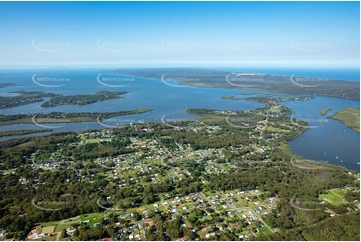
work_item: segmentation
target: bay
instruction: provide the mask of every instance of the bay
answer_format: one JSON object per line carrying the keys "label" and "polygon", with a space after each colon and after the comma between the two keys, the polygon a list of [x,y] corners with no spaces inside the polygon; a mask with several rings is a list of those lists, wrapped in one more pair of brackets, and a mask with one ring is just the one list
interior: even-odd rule
{"label": "bay", "polygon": [[[41,69],[37,70],[0,70],[0,82],[12,82],[22,86],[8,87],[0,89],[0,95],[5,96],[12,92],[21,90],[32,91],[43,91],[66,95],[89,94],[104,90],[113,91],[127,91],[123,98],[99,102],[84,106],[61,106],[49,108],[42,108],[40,102],[7,109],[0,109],[0,114],[27,114],[46,113],[58,111],[63,112],[111,112],[123,110],[131,110],[141,108],[154,109],[148,113],[111,118],[109,122],[103,121],[103,125],[97,122],[69,123],[49,125],[49,128],[55,127],[54,132],[67,131],[79,131],[91,128],[105,128],[105,124],[110,126],[141,122],[161,122],[162,117],[185,120],[194,119],[198,117],[185,112],[189,108],[201,108],[225,110],[249,110],[263,107],[263,104],[241,100],[222,99],[222,96],[250,97],[247,95],[236,95],[241,92],[273,94],[265,91],[218,88],[183,87],[174,82],[166,84],[159,79],[149,79],[132,77],[110,73],[105,69],[73,69],[69,70],[59,69],[46,70]],[[313,100],[303,101],[284,102],[283,104],[293,110],[295,114],[293,118],[303,119],[316,128],[311,128],[294,140],[288,142],[293,152],[306,158],[359,170],[360,152],[360,135],[336,120],[328,119],[319,113],[320,109],[333,108],[327,116],[346,107],[360,108],[360,101],[329,97],[315,96]],[[0,130],[27,129],[40,128],[34,124],[23,124],[21,125],[12,125],[0,126]],[[112,77],[114,81],[106,83],[102,80],[110,80]],[[38,80],[52,80],[47,82],[39,82]],[[4,136],[2,140],[11,139]],[[310,70],[309,75],[315,74]]]}

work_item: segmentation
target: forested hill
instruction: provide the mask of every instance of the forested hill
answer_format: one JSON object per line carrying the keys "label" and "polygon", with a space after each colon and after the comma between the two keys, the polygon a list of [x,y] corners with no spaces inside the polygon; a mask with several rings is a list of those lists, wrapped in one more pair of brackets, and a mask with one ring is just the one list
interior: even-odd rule
{"label": "forested hill", "polygon": [[321,241],[359,241],[360,237],[359,229],[360,223],[360,214],[358,210],[347,215],[345,214],[340,215],[333,218],[330,217],[319,223],[312,226],[308,226],[300,227],[295,229],[291,229],[284,233],[277,233],[269,234],[264,236],[253,238],[251,238],[255,240],[284,241],[302,241],[306,240]]}

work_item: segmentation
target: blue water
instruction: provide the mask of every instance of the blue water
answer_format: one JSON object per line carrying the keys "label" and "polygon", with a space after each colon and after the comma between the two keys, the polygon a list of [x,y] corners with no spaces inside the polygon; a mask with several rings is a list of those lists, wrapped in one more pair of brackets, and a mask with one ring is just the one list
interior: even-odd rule
{"label": "blue water", "polygon": [[[235,102],[231,100],[220,98],[225,95],[235,95],[235,91],[231,89],[213,88],[181,87],[175,87],[166,85],[161,80],[137,78],[133,81],[127,82],[118,82],[122,85],[128,85],[124,87],[110,87],[103,85],[97,81],[97,76],[105,70],[96,70],[80,71],[76,70],[58,71],[51,70],[51,71],[34,72],[20,75],[12,75],[0,76],[0,82],[11,82],[19,84],[24,86],[9,87],[0,89],[0,95],[5,95],[9,92],[13,92],[17,90],[36,91],[52,92],[53,93],[66,95],[89,94],[104,90],[113,91],[127,91],[129,94],[121,95],[126,98],[111,100],[95,103],[85,106],[63,106],[48,108],[40,108],[41,103],[35,103],[8,109],[0,109],[0,114],[35,113],[51,112],[55,111],[72,112],[106,112],[144,108],[155,109],[146,115],[137,115],[146,121],[157,121],[156,118],[165,114],[176,113],[183,111],[184,115],[193,116],[184,112],[188,108],[210,108],[224,110],[240,110],[253,109],[263,107],[263,104],[246,101],[241,101]],[[70,80],[66,82],[52,82],[46,83],[49,87],[40,86],[32,81],[32,76],[37,73],[37,77],[66,78]],[[121,78],[125,76],[109,73],[105,73],[101,76],[107,78],[113,77],[116,78]],[[64,85],[59,87],[56,85]],[[248,93],[252,91],[245,91]]]}
{"label": "blue water", "polygon": [[[54,69],[48,70],[0,70],[0,82],[13,82],[23,86],[0,88],[0,95],[5,96],[11,92],[20,90],[35,91],[43,91],[67,95],[88,94],[103,90],[114,91],[127,91],[125,98],[100,102],[81,107],[73,106],[62,106],[50,108],[40,108],[41,102],[8,109],[0,109],[0,114],[34,113],[46,113],[55,111],[70,112],[107,112],[145,108],[154,109],[148,113],[117,117],[102,122],[107,125],[123,125],[131,122],[136,123],[141,120],[147,122],[160,122],[162,117],[169,119],[193,119],[197,116],[186,113],[187,108],[206,108],[224,110],[245,110],[263,107],[263,104],[241,100],[235,101],[221,98],[222,96],[229,95],[248,97],[249,96],[236,94],[243,91],[239,89],[184,87],[167,85],[158,79],[133,78],[130,82],[129,77],[106,72],[108,69],[98,69],[64,70]],[[284,102],[284,104],[295,112],[295,118],[304,119],[313,127],[289,143],[293,153],[298,154],[308,159],[318,160],[359,170],[360,152],[360,138],[359,134],[335,120],[327,119],[319,114],[320,109],[332,108],[331,114],[346,107],[360,107],[359,101],[328,97],[316,97],[313,100],[305,101]],[[289,75],[340,79],[359,80],[359,73],[354,71],[337,70],[329,71],[312,69],[308,71],[300,69],[296,72],[288,69],[228,69],[222,68],[227,71],[236,71],[253,72],[266,74]],[[96,122],[86,122],[84,123],[66,123],[53,126],[49,124],[47,128],[53,128],[55,132],[72,130],[79,131],[91,128],[104,128],[105,126]],[[40,128],[35,124],[15,125],[0,126],[0,130],[25,129]],[[100,74],[100,79],[105,78],[114,78],[118,81],[98,82]],[[39,81],[39,78],[52,78],[53,81]],[[248,93],[253,92],[260,93],[261,91],[243,90]],[[0,140],[10,139],[8,137],[4,137]],[[35,79],[37,83],[32,80],[35,73]],[[175,81],[171,85],[178,85]]]}
{"label": "blue water", "polygon": [[[287,101],[282,104],[294,110],[295,114],[294,118],[295,118],[307,121],[311,127],[305,132],[294,140],[288,142],[293,153],[298,154],[307,159],[312,159],[323,163],[327,163],[341,165],[351,169],[361,169],[357,162],[360,162],[360,136],[359,134],[336,120],[325,118],[346,107],[360,108],[360,105],[358,101],[348,100],[338,98],[324,97],[316,97],[308,101],[296,102]],[[329,108],[333,108],[323,117],[318,111]]]}

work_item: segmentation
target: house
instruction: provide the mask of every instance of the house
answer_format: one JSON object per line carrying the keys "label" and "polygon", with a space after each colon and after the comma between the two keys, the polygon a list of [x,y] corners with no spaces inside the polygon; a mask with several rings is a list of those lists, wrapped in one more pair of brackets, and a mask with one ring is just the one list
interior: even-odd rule
{"label": "house", "polygon": [[5,236],[7,232],[6,230],[2,230],[1,232],[0,230],[0,238],[5,237]]}
{"label": "house", "polygon": [[205,238],[206,237],[207,238],[214,236],[215,236],[215,232],[211,233],[206,234]]}

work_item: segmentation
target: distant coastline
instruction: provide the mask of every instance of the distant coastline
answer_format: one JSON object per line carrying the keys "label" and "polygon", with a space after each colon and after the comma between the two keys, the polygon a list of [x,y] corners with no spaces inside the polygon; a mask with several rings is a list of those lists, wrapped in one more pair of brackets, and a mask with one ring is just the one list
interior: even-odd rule
{"label": "distant coastline", "polygon": [[[280,92],[288,94],[300,94],[324,96],[344,98],[347,99],[360,100],[360,82],[341,80],[333,80],[326,78],[320,78],[308,77],[297,75],[285,76],[279,75],[238,72],[229,72],[220,70],[193,68],[150,68],[148,69],[118,69],[108,72],[124,75],[130,75],[135,77],[160,79],[164,83],[168,85],[190,86],[210,88],[231,88],[238,89],[259,90],[275,92]],[[174,81],[180,84],[173,84]]]}

